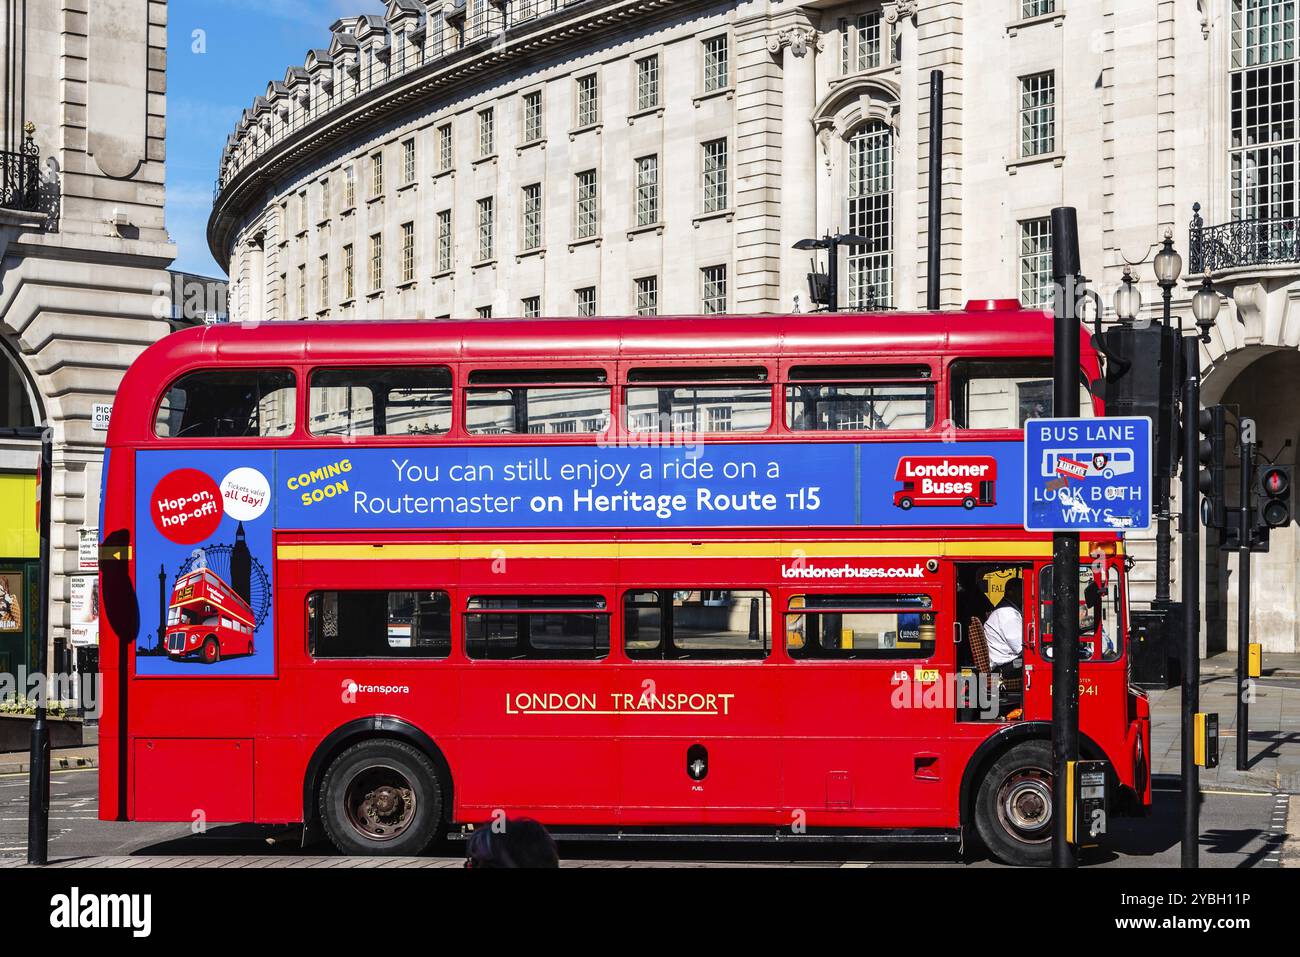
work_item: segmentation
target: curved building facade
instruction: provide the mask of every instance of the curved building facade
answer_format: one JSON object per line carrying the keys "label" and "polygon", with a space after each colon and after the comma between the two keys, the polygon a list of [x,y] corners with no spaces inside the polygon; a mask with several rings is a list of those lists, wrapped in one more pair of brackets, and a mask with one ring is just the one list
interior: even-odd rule
{"label": "curved building facade", "polygon": [[[1289,392],[1300,371],[1300,144],[1294,114],[1300,95],[1300,17],[1295,4],[1250,0],[1188,6],[1168,0],[851,0],[392,0],[381,15],[345,17],[245,111],[223,154],[209,229],[211,251],[230,273],[232,320],[807,311],[810,255],[792,244],[830,231],[863,234],[868,245],[841,251],[841,303],[853,308],[922,306],[926,298],[930,148],[942,146],[939,285],[944,308],[978,298],[1018,295],[1027,306],[1047,302],[1051,264],[1050,209],[1063,204],[1078,207],[1084,271],[1109,299],[1125,264],[1134,264],[1148,312],[1161,311],[1150,260],[1169,229],[1187,263],[1170,305],[1190,321],[1190,299],[1210,274],[1226,304],[1203,354],[1205,397],[1237,404],[1286,463],[1300,444],[1300,406],[1270,399]],[[1293,524],[1256,563],[1257,636],[1273,651],[1300,651],[1300,539]],[[1235,579],[1207,534],[1205,633],[1212,650],[1235,640]],[[1154,548],[1137,547],[1136,599],[1153,595]],[[942,130],[931,130],[930,71],[944,73]]]}

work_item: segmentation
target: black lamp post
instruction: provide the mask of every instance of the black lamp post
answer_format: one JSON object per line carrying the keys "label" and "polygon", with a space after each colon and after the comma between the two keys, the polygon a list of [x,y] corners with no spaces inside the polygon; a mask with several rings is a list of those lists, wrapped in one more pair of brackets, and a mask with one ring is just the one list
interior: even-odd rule
{"label": "black lamp post", "polygon": [[[1182,267],[1182,257],[1173,247],[1172,229],[1166,229],[1161,250],[1154,257],[1153,267],[1157,283],[1162,288],[1163,308],[1163,320],[1166,327],[1171,327],[1171,305],[1172,291],[1176,286],[1180,276]],[[1180,315],[1179,320],[1179,329],[1182,330],[1182,319]]]}

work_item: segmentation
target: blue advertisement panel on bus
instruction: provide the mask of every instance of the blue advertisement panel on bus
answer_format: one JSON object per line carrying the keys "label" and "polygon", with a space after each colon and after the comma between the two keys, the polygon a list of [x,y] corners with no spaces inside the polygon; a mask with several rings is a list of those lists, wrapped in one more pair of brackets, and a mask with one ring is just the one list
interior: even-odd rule
{"label": "blue advertisement panel on bus", "polygon": [[983,526],[1020,524],[1024,485],[1022,444],[1011,441],[958,443],[913,442],[662,445],[637,447],[547,446],[360,448],[140,452],[138,456],[136,570],[142,622],[137,644],[137,675],[273,675],[273,530],[538,529]]}

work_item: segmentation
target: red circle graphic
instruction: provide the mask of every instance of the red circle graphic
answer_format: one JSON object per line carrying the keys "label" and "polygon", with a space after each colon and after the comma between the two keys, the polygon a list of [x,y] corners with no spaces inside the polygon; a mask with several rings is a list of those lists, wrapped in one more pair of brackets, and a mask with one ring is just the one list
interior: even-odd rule
{"label": "red circle graphic", "polygon": [[215,481],[204,472],[188,468],[173,471],[162,478],[154,488],[150,502],[151,513],[155,526],[162,535],[178,544],[193,545],[209,538],[216,532],[223,514],[223,505],[220,491]]}

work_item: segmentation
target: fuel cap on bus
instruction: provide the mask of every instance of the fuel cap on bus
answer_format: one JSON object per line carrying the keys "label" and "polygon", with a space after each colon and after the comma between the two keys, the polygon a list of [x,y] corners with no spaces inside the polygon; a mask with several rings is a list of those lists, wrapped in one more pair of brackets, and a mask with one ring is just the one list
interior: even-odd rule
{"label": "fuel cap on bus", "polygon": [[704,779],[708,773],[708,755],[707,748],[697,743],[687,749],[687,773],[692,780],[699,781]]}

